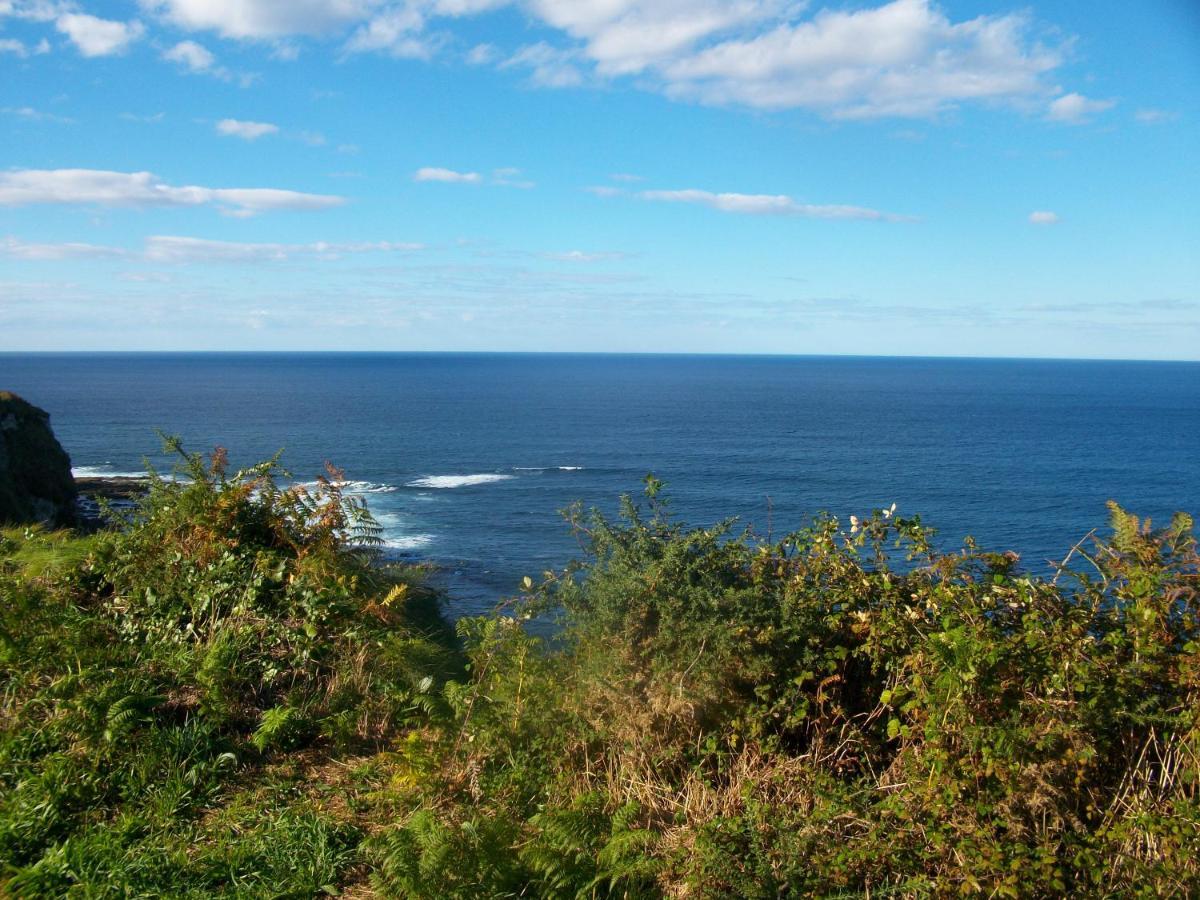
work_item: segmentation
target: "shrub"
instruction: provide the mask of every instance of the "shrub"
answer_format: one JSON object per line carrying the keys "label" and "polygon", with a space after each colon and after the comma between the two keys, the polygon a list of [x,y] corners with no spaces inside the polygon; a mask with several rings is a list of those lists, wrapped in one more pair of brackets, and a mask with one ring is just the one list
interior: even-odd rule
{"label": "shrub", "polygon": [[[354,876],[360,829],[340,790],[315,797],[329,776],[313,778],[337,754],[374,753],[403,731],[428,727],[442,683],[457,670],[449,632],[437,613],[437,596],[421,587],[415,569],[380,564],[372,548],[379,531],[362,502],[342,494],[340,473],[332,469],[312,487],[279,488],[277,460],[229,473],[223,450],[204,460],[167,440],[180,462],[178,479],[152,478],[145,498],[110,530],[84,539],[35,529],[3,532],[0,550],[0,893],[16,896],[105,895],[310,895]],[[239,822],[224,822],[245,801]]]}
{"label": "shrub", "polygon": [[[846,528],[828,515],[773,544],[724,526],[691,530],[673,521],[652,482],[648,512],[627,500],[618,521],[570,513],[589,551],[585,562],[532,584],[496,618],[463,622],[472,678],[450,692],[457,720],[441,773],[421,786],[416,817],[373,844],[377,886],[398,896],[423,896],[414,882],[392,876],[437,856],[430,851],[471,823],[488,822],[488,842],[454,845],[453,855],[482,896],[501,896],[516,864],[527,896],[951,895],[1186,895],[1200,891],[1200,775],[1198,595],[1200,564],[1190,519],[1181,515],[1158,532],[1113,504],[1111,539],[1078,543],[1055,578],[1022,574],[1015,555],[984,552],[970,543],[958,553],[938,553],[921,521],[881,509]],[[562,631],[552,642],[531,637],[514,623],[557,610]]]}

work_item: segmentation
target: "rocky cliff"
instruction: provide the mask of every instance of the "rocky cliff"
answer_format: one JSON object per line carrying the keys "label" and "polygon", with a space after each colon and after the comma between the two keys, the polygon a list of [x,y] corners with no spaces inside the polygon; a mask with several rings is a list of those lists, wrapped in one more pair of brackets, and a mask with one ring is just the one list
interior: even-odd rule
{"label": "rocky cliff", "polygon": [[71,474],[70,459],[55,437],[49,423],[49,414],[12,393],[0,390],[0,523],[44,523],[55,526],[70,525],[75,519],[76,486]]}

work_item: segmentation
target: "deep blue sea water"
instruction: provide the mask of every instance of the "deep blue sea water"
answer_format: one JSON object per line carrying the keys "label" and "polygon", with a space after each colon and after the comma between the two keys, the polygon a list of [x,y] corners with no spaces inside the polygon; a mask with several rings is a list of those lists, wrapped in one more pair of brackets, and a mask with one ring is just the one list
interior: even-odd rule
{"label": "deep blue sea water", "polygon": [[317,476],[330,459],[361,485],[395,552],[438,562],[458,613],[487,609],[526,575],[562,566],[579,551],[557,511],[576,500],[612,511],[621,492],[636,492],[649,470],[667,482],[676,513],[699,525],[735,514],[761,531],[786,532],[822,509],[844,517],[896,502],[903,513],[919,512],[952,545],[970,533],[988,548],[1018,550],[1028,568],[1039,569],[1106,518],[1107,498],[1163,522],[1175,509],[1200,514],[1200,364],[873,358],[451,354],[0,354],[0,384],[46,409],[77,470],[97,474],[142,471],[146,456],[159,463],[156,429],[180,435],[192,449],[229,448],[234,461],[246,463],[285,449],[284,462],[300,481]]}

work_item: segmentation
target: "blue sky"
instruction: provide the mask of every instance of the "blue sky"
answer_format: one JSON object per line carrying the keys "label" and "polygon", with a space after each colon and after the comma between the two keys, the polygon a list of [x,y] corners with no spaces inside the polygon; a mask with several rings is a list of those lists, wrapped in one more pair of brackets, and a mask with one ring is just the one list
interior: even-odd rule
{"label": "blue sky", "polygon": [[1200,7],[1192,0],[1125,2],[789,2],[785,0],[0,0],[0,350],[113,349],[525,350],[822,353],[1200,359]]}

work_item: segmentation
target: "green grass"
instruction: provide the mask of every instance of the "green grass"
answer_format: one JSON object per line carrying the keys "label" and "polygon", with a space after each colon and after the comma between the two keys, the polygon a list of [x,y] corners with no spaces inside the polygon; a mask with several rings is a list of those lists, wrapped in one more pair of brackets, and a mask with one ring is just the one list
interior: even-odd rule
{"label": "green grass", "polygon": [[0,890],[7,896],[295,896],[333,893],[363,877],[358,852],[370,806],[347,801],[359,791],[333,784],[334,760],[375,756],[437,714],[443,681],[462,670],[451,633],[437,612],[437,599],[413,568],[379,566],[372,559],[373,520],[329,479],[312,491],[281,491],[273,485],[274,464],[226,474],[219,454],[210,462],[182,455],[191,483],[157,482],[142,505],[112,531],[87,537],[35,529],[9,529],[0,536]]}
{"label": "green grass", "polygon": [[8,570],[27,580],[38,580],[52,577],[77,568],[86,558],[94,542],[90,539],[77,537],[73,532],[65,530],[47,531],[40,526],[30,526],[23,528],[0,528],[0,556]]}

